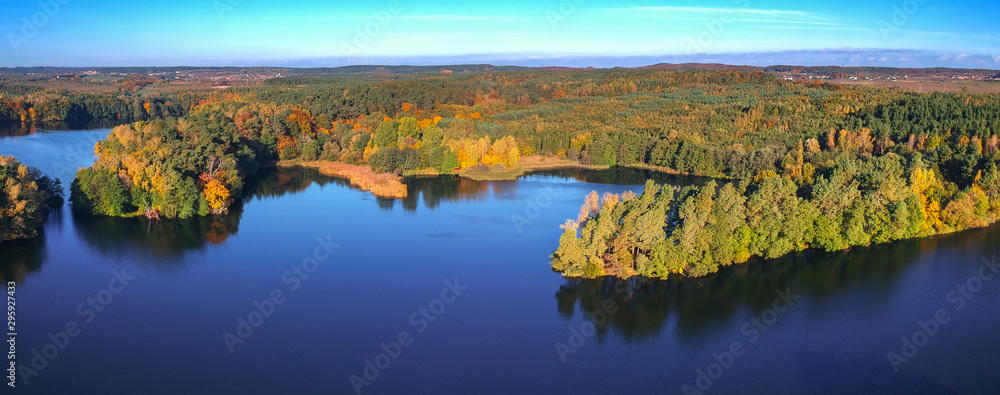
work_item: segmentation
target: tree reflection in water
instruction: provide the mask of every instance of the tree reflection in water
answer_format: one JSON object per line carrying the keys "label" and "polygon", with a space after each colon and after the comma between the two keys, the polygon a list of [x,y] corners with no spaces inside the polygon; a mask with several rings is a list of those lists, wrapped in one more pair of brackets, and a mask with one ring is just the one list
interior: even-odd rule
{"label": "tree reflection in water", "polygon": [[19,284],[23,283],[25,279],[28,275],[39,271],[45,258],[45,233],[43,228],[36,237],[30,239],[5,242],[0,244],[0,252],[3,258],[0,262],[0,282],[5,288],[8,281],[14,281]]}
{"label": "tree reflection in water", "polygon": [[980,249],[989,244],[986,238],[995,239],[998,232],[988,229],[980,229],[957,234],[904,241],[834,253],[807,251],[768,261],[757,260],[746,264],[723,268],[719,272],[700,278],[675,277],[665,280],[635,277],[628,279],[609,277],[594,279],[567,279],[555,294],[558,313],[566,320],[577,314],[587,317],[599,312],[607,299],[613,302],[618,309],[608,317],[608,325],[596,325],[595,338],[603,342],[610,333],[616,333],[626,344],[659,336],[673,313],[678,340],[696,343],[714,329],[730,328],[728,324],[742,308],[756,316],[772,306],[777,290],[788,290],[810,300],[812,308],[823,309],[825,300],[848,290],[859,295],[869,309],[889,309],[890,298],[902,272],[916,261],[921,253],[943,248]]}

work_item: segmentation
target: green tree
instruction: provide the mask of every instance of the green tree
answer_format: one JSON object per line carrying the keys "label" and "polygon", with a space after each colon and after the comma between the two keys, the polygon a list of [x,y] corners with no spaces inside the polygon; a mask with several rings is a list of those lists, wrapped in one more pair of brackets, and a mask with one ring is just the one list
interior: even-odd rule
{"label": "green tree", "polygon": [[387,147],[391,145],[395,145],[397,141],[398,122],[394,121],[383,121],[376,130],[372,142],[372,146],[380,148]]}

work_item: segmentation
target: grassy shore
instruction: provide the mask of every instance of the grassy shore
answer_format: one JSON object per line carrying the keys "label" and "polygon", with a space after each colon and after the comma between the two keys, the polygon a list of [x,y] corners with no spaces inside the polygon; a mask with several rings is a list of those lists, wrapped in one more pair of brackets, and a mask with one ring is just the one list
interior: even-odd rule
{"label": "grassy shore", "polygon": [[458,175],[479,181],[501,181],[516,180],[527,172],[534,171],[562,169],[577,168],[600,170],[608,169],[610,166],[588,165],[583,165],[576,161],[564,158],[554,156],[533,155],[520,158],[518,167],[512,170],[500,171],[472,172],[468,171],[460,173]]}
{"label": "grassy shore", "polygon": [[316,161],[304,161],[292,160],[278,162],[277,166],[288,167],[298,166],[317,169],[323,174],[348,179],[351,184],[363,190],[368,191],[377,196],[385,198],[403,198],[407,196],[407,186],[402,182],[402,178],[391,174],[377,173],[368,167],[348,164],[340,162]]}
{"label": "grassy shore", "polygon": [[690,176],[701,177],[724,180],[731,179],[733,178],[722,175],[711,176],[702,174],[695,174],[678,171],[672,168],[660,166],[650,165],[642,163],[634,163],[636,164],[623,165],[624,167],[648,170],[660,173],[681,176]]}
{"label": "grassy shore", "polygon": [[[298,166],[318,169],[322,174],[349,179],[351,184],[384,198],[403,198],[407,195],[406,187],[401,177],[385,173],[377,173],[367,166],[354,165],[338,162],[286,160],[277,162],[277,166],[291,167]],[[456,175],[478,181],[515,181],[528,172],[535,171],[578,168],[596,170],[605,170],[611,166],[601,165],[585,165],[570,159],[554,156],[533,155],[520,158],[519,166],[515,169],[502,171],[465,171],[455,173]],[[626,166],[635,168],[651,170],[668,174],[683,175],[689,175],[669,168],[642,164]],[[433,169],[422,169],[403,172],[404,177],[428,177],[440,175]]]}
{"label": "grassy shore", "polygon": [[424,168],[426,169],[411,170],[407,170],[402,172],[402,177],[435,177],[441,175],[436,169],[430,168]]}

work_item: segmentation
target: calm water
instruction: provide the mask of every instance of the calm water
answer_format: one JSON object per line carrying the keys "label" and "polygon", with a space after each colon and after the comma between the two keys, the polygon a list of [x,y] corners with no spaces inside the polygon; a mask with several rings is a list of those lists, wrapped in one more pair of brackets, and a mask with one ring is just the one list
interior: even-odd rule
{"label": "calm water", "polygon": [[[252,195],[228,217],[154,223],[138,219],[92,218],[73,214],[68,204],[48,217],[43,236],[28,242],[0,246],[0,277],[17,282],[17,363],[38,373],[17,381],[20,392],[145,394],[208,393],[354,393],[351,375],[370,381],[362,393],[681,393],[684,385],[717,393],[998,393],[1000,342],[1000,279],[978,280],[983,257],[994,257],[1000,244],[997,227],[834,254],[810,252],[764,263],[742,265],[696,280],[567,280],[550,270],[548,256],[558,244],[559,224],[576,215],[586,192],[639,190],[647,174],[622,170],[599,172],[561,171],[531,175],[515,182],[476,182],[453,178],[411,179],[408,200],[382,200],[309,170],[269,171],[251,184]],[[93,143],[109,130],[51,131],[0,138],[0,150],[69,183],[77,167],[90,165]],[[923,345],[894,371],[887,353],[903,354],[903,335]],[[927,324],[940,308],[948,318],[944,324]],[[661,177],[661,181],[682,185],[693,181]],[[74,336],[64,336],[68,323]]]}

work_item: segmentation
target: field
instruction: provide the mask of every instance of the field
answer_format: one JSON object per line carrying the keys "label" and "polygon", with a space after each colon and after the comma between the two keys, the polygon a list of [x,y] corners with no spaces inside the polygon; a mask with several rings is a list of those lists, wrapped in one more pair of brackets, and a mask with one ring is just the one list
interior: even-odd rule
{"label": "field", "polygon": [[895,81],[883,80],[839,80],[833,81],[842,85],[871,86],[885,88],[895,88],[911,90],[919,92],[946,92],[957,93],[962,92],[962,88],[968,88],[970,93],[1000,93],[1000,81],[964,81],[951,79],[931,78],[910,78],[912,79]]}

